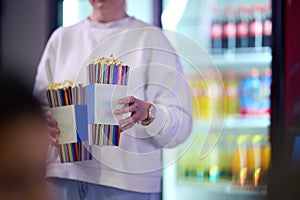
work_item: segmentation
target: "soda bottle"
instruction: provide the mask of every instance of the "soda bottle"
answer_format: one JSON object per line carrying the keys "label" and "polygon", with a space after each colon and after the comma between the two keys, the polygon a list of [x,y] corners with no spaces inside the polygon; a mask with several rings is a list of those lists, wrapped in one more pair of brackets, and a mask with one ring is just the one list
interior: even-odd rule
{"label": "soda bottle", "polygon": [[270,68],[266,68],[268,69],[265,69],[264,73],[261,77],[260,80],[261,78],[261,110],[262,114],[267,115],[271,114],[270,113],[270,105],[271,83],[271,78],[272,72]]}
{"label": "soda bottle", "polygon": [[231,180],[232,176],[232,159],[236,140],[234,134],[222,134],[221,139],[219,143],[220,149],[220,162],[221,174],[222,178],[227,180]]}
{"label": "soda bottle", "polygon": [[262,154],[261,158],[262,158],[261,164],[262,172],[261,184],[264,186],[266,186],[267,185],[268,173],[269,168],[271,159],[271,146],[269,140],[269,136],[264,136],[264,142],[262,150]]}
{"label": "soda bottle", "polygon": [[[224,99],[225,99],[223,87],[223,82],[220,82],[222,81],[218,79],[219,73],[218,75],[218,71],[214,70],[209,70],[207,73],[209,78],[207,81],[209,94],[211,107],[211,116],[213,116],[217,117],[225,113],[225,108],[224,103],[225,103]],[[200,109],[201,111],[201,106]]]}
{"label": "soda bottle", "polygon": [[199,180],[204,180],[208,174],[209,165],[208,156],[204,157],[202,157],[202,154],[200,155],[201,150],[204,150],[200,148],[203,147],[204,138],[206,138],[202,135],[197,135],[195,138],[195,144],[197,144],[194,160],[198,161],[197,162],[196,167],[196,179]]}
{"label": "soda bottle", "polygon": [[177,171],[177,177],[180,178],[184,178],[189,176],[189,170],[186,163],[187,163],[186,154],[184,155],[182,155],[177,161],[176,167]]}
{"label": "soda bottle", "polygon": [[219,145],[219,141],[218,143],[219,138],[218,134],[212,134],[208,136],[208,140],[209,146],[211,149],[209,155],[209,163],[210,161],[209,170],[209,179],[211,182],[215,182],[219,179],[221,174],[220,163],[220,156]]}
{"label": "soda bottle", "polygon": [[186,151],[184,150],[179,152],[180,154],[178,155],[183,155],[178,159],[177,164],[177,174],[179,177],[186,178],[195,177],[195,161],[196,163],[197,159],[195,159],[195,148],[193,143]]}
{"label": "soda bottle", "polygon": [[268,3],[264,9],[263,11],[264,15],[263,22],[263,46],[267,46],[271,47],[272,41],[272,21],[271,17],[272,13],[272,4],[270,3]]}
{"label": "soda bottle", "polygon": [[248,47],[249,21],[249,10],[247,7],[243,6],[241,6],[238,10],[238,18],[236,28],[237,35],[236,40],[236,47],[239,48],[246,48]]}
{"label": "soda bottle", "polygon": [[255,68],[253,68],[250,73],[250,75],[242,79],[240,87],[240,111],[242,115],[252,114],[256,115],[261,113],[261,81],[259,77],[259,71]]}
{"label": "soda bottle", "polygon": [[232,7],[228,6],[225,10],[225,20],[223,24],[222,33],[223,37],[222,42],[222,48],[226,50],[227,49],[232,49],[236,47],[236,28],[235,13],[234,9]]}
{"label": "soda bottle", "polygon": [[248,150],[248,154],[247,158],[248,160],[248,164],[249,180],[251,180],[254,186],[257,186],[261,184],[262,162],[262,149],[263,136],[259,134],[252,136],[252,144],[249,148]]}
{"label": "soda bottle", "polygon": [[239,113],[239,82],[237,76],[234,71],[230,71],[224,75],[224,86],[226,102],[225,106],[226,114],[235,114]]}
{"label": "soda bottle", "polygon": [[246,135],[239,135],[236,141],[236,147],[233,153],[232,162],[232,179],[234,183],[239,185],[244,186],[248,183],[248,157],[247,159],[248,153],[247,154],[248,148],[248,136]]}
{"label": "soda bottle", "polygon": [[261,5],[257,4],[254,4],[251,10],[251,19],[249,23],[249,47],[255,47],[257,48],[262,47],[262,37],[263,33],[262,18],[262,9]]}
{"label": "soda bottle", "polygon": [[192,94],[191,95],[191,101],[193,116],[196,119],[198,119],[200,116],[199,104],[198,101],[200,94],[198,81],[198,77],[201,78],[195,73],[190,73],[185,75],[187,76],[191,90]]}
{"label": "soda bottle", "polygon": [[211,26],[211,43],[212,53],[221,53],[222,49],[222,18],[220,10],[216,7],[213,10],[214,17]]}
{"label": "soda bottle", "polygon": [[199,77],[196,83],[197,85],[197,93],[198,97],[197,101],[199,113],[199,117],[202,118],[206,119],[210,119],[212,115],[212,109],[213,111],[212,104],[212,103],[208,86],[208,82],[209,82],[211,78],[207,72],[204,72],[204,77]]}

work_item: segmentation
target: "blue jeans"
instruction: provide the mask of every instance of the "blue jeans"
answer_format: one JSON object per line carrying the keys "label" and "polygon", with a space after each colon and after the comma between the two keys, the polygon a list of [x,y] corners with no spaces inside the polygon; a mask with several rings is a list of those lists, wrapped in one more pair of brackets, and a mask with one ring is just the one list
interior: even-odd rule
{"label": "blue jeans", "polygon": [[55,200],[160,200],[160,193],[142,193],[129,191],[100,185],[92,184],[80,181],[66,179],[56,178],[48,178],[48,183],[50,192]]}

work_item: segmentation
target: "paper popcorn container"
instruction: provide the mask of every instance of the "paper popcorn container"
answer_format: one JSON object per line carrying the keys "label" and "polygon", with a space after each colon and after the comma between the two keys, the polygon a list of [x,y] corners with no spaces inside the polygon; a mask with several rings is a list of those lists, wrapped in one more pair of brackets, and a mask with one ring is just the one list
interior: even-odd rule
{"label": "paper popcorn container", "polygon": [[118,99],[125,97],[127,88],[125,85],[99,84],[92,84],[87,86],[86,90],[87,96],[88,113],[89,135],[89,143],[92,145],[102,145],[117,146],[119,145],[120,135],[121,130],[118,125],[120,119],[125,116],[119,115],[114,115],[113,110],[122,107],[118,103]]}
{"label": "paper popcorn container", "polygon": [[122,98],[126,96],[126,91],[127,87],[125,86],[118,85],[100,84],[90,84],[92,85],[88,85],[86,89],[87,93],[88,116],[88,123],[91,124],[104,124],[117,125],[119,121],[122,117],[121,115],[114,115],[112,111],[118,108],[122,108],[120,107],[123,106],[118,104],[118,99]]}
{"label": "paper popcorn container", "polygon": [[88,160],[92,160],[90,148],[88,144],[88,124],[87,105],[70,105],[68,106],[63,106],[52,108],[50,110],[52,116],[57,122],[60,130],[60,134],[58,137],[59,144],[58,148],[60,157],[62,163],[67,162],[74,162]]}
{"label": "paper popcorn container", "polygon": [[89,143],[90,145],[107,146],[119,146],[121,130],[119,126],[117,125],[97,124],[89,124]]}
{"label": "paper popcorn container", "polygon": [[60,144],[58,147],[58,148],[60,159],[62,163],[75,162],[83,161],[92,160],[91,147],[88,142],[75,142],[77,143]]}

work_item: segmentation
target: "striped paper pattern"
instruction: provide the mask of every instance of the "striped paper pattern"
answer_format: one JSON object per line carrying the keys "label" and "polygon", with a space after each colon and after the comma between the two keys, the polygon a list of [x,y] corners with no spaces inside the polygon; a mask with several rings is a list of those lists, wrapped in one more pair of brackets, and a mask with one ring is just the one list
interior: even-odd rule
{"label": "striped paper pattern", "polygon": [[121,130],[119,126],[120,125],[113,125],[95,124],[89,124],[89,144],[91,145],[95,145],[104,146],[102,145],[111,146],[118,146],[120,141],[120,138]]}
{"label": "striped paper pattern", "polygon": [[89,146],[88,142],[76,142],[78,143],[63,144],[59,145],[58,148],[59,153],[61,160],[62,163],[73,162],[81,161],[92,160],[91,150],[91,146]]}
{"label": "striped paper pattern", "polygon": [[[78,86],[68,87],[64,87],[56,89],[48,89],[46,92],[47,97],[50,108],[61,107],[71,105],[81,105],[86,104],[85,92],[85,88],[83,86],[79,85]],[[61,163],[74,162],[80,161],[91,160],[92,159],[91,152],[91,148],[88,143],[89,142],[75,142],[77,143],[60,144],[58,147],[59,154],[61,162]]]}
{"label": "striped paper pattern", "polygon": [[127,85],[128,79],[129,66],[120,64],[118,65],[113,64],[99,63],[100,62],[93,64],[89,64],[88,68],[89,74],[89,83],[91,84],[95,83],[102,84],[126,85]]}
{"label": "striped paper pattern", "polygon": [[57,89],[48,89],[46,93],[49,105],[51,108],[56,107],[71,105],[82,104],[86,104],[85,94],[85,90],[83,86],[75,86],[77,87],[72,87]]}
{"label": "striped paper pattern", "polygon": [[[88,74],[89,84],[104,84],[123,85],[127,85],[128,81],[128,78],[130,67],[119,62],[113,58],[113,54],[108,58],[102,57],[95,60],[91,62],[88,66]],[[120,136],[121,130],[118,125],[100,124],[89,124],[89,143],[92,145],[97,145],[101,146],[105,145],[110,146],[118,146],[120,141]]]}

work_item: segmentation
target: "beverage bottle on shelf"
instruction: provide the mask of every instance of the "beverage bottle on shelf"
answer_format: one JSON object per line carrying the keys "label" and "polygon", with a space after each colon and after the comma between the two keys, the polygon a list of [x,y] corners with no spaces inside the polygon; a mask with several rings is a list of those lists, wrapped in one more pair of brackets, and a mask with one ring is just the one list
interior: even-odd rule
{"label": "beverage bottle on shelf", "polygon": [[269,115],[270,113],[270,103],[271,85],[271,81],[272,72],[270,68],[266,68],[268,69],[265,69],[263,74],[260,79],[261,79],[261,113],[264,115]]}
{"label": "beverage bottle on shelf", "polygon": [[195,177],[194,162],[193,151],[193,147],[187,149],[179,160],[180,165],[178,165],[182,167],[178,168],[178,172],[182,171],[181,173],[181,175],[182,173],[184,178],[188,178]]}
{"label": "beverage bottle on shelf", "polygon": [[195,179],[197,175],[197,171],[199,163],[199,159],[197,159],[198,151],[199,151],[197,147],[197,144],[195,143],[193,144],[192,144],[189,150],[188,158],[188,162],[190,167],[190,177]]}
{"label": "beverage bottle on shelf", "polygon": [[191,100],[192,110],[194,118],[194,119],[198,119],[200,117],[200,113],[198,101],[200,94],[198,83],[198,77],[194,74],[196,73],[194,73],[186,74],[186,75],[189,81],[189,86],[190,84],[192,94],[191,95]]}
{"label": "beverage bottle on shelf", "polygon": [[197,144],[197,148],[195,154],[195,160],[197,161],[196,168],[196,179],[199,180],[203,180],[207,177],[208,173],[209,165],[209,158],[208,156],[204,157],[202,157],[202,153],[200,156],[200,148],[204,146],[202,145],[204,137],[203,135],[202,135],[198,135],[195,137],[195,141]]}
{"label": "beverage bottle on shelf", "polygon": [[249,27],[249,9],[245,6],[240,6],[238,10],[238,18],[236,28],[236,34],[237,32],[236,41],[236,47],[239,48],[246,48],[248,47]]}
{"label": "beverage bottle on shelf", "polygon": [[247,155],[248,161],[248,166],[249,178],[253,184],[254,186],[258,186],[261,184],[262,168],[262,160],[263,140],[263,136],[259,134],[252,136],[252,145],[249,147],[248,152],[248,157]]}
{"label": "beverage bottle on shelf", "polygon": [[219,143],[220,161],[221,177],[222,179],[231,180],[232,176],[232,160],[235,144],[235,138],[234,134],[222,134],[221,139]]}
{"label": "beverage bottle on shelf", "polygon": [[248,136],[246,135],[239,135],[236,140],[236,147],[233,153],[232,160],[232,179],[234,183],[239,185],[244,186],[249,182],[248,178],[248,157],[247,159],[248,153],[247,154],[248,148]]}
{"label": "beverage bottle on shelf", "polygon": [[208,141],[210,149],[211,148],[209,152],[209,179],[211,182],[215,182],[218,180],[219,180],[221,174],[220,163],[219,164],[220,160],[219,141],[219,137],[218,134],[213,134],[208,136]]}
{"label": "beverage bottle on shelf", "polygon": [[210,70],[206,73],[208,73],[208,77],[209,77],[207,81],[210,98],[211,102],[210,101],[212,108],[211,106],[212,111],[211,116],[217,117],[225,113],[225,105],[224,107],[225,101],[225,96],[223,87],[223,83],[218,76],[219,76],[218,71],[214,70]]}
{"label": "beverage bottle on shelf", "polygon": [[235,72],[233,71],[228,71],[224,76],[224,82],[225,98],[226,102],[225,107],[226,114],[235,114],[239,113],[239,81],[237,76]]}
{"label": "beverage bottle on shelf", "polygon": [[249,24],[249,47],[254,47],[258,48],[262,47],[262,37],[263,33],[262,16],[262,6],[258,4],[254,4],[251,10],[251,16]]}
{"label": "beverage bottle on shelf", "polygon": [[182,177],[192,179],[202,180],[207,176],[210,164],[208,156],[206,157],[200,157],[201,144],[205,141],[202,140],[204,139],[203,135],[197,134],[192,144],[186,149],[181,149],[179,153],[182,155],[179,159],[177,163],[177,171],[178,177]]}
{"label": "beverage bottle on shelf", "polygon": [[177,160],[176,166],[176,170],[177,174],[176,172],[178,178],[182,178],[186,177],[188,173],[186,173],[187,169],[185,163],[185,158],[186,157],[182,156]]}
{"label": "beverage bottle on shelf", "polygon": [[264,48],[266,46],[271,47],[272,43],[272,5],[273,4],[269,3],[264,7],[263,14],[264,12],[263,23],[263,44]]}
{"label": "beverage bottle on shelf", "polygon": [[269,140],[269,136],[264,136],[262,151],[261,159],[262,157],[261,164],[261,170],[262,168],[261,177],[261,184],[265,186],[267,185],[267,177],[270,164],[271,158],[271,146]]}
{"label": "beverage bottle on shelf", "polygon": [[222,42],[222,47],[224,50],[229,49],[234,49],[236,46],[236,24],[235,15],[235,11],[233,8],[233,7],[228,6],[225,10],[225,21],[223,22],[222,35],[223,35]]}
{"label": "beverage bottle on shelf", "polygon": [[220,8],[215,7],[213,10],[213,14],[214,14],[211,26],[211,43],[212,53],[221,53],[222,51],[222,18],[221,11],[218,9]]}
{"label": "beverage bottle on shelf", "polygon": [[180,148],[178,151],[178,155],[181,155],[178,158],[177,162],[176,160],[176,167],[177,177],[180,178],[186,178],[190,176],[190,170],[189,161],[188,163],[189,156],[188,151],[183,152]]}
{"label": "beverage bottle on shelf", "polygon": [[254,68],[252,69],[251,70],[250,75],[242,79],[240,85],[240,113],[243,115],[256,115],[261,114],[261,81],[259,77],[259,73],[258,69]]}
{"label": "beverage bottle on shelf", "polygon": [[198,98],[197,101],[199,112],[199,117],[204,119],[208,119],[211,118],[212,112],[212,103],[210,94],[208,86],[208,83],[210,80],[211,79],[209,73],[205,72],[203,73],[205,77],[199,77],[196,83],[197,89]]}

